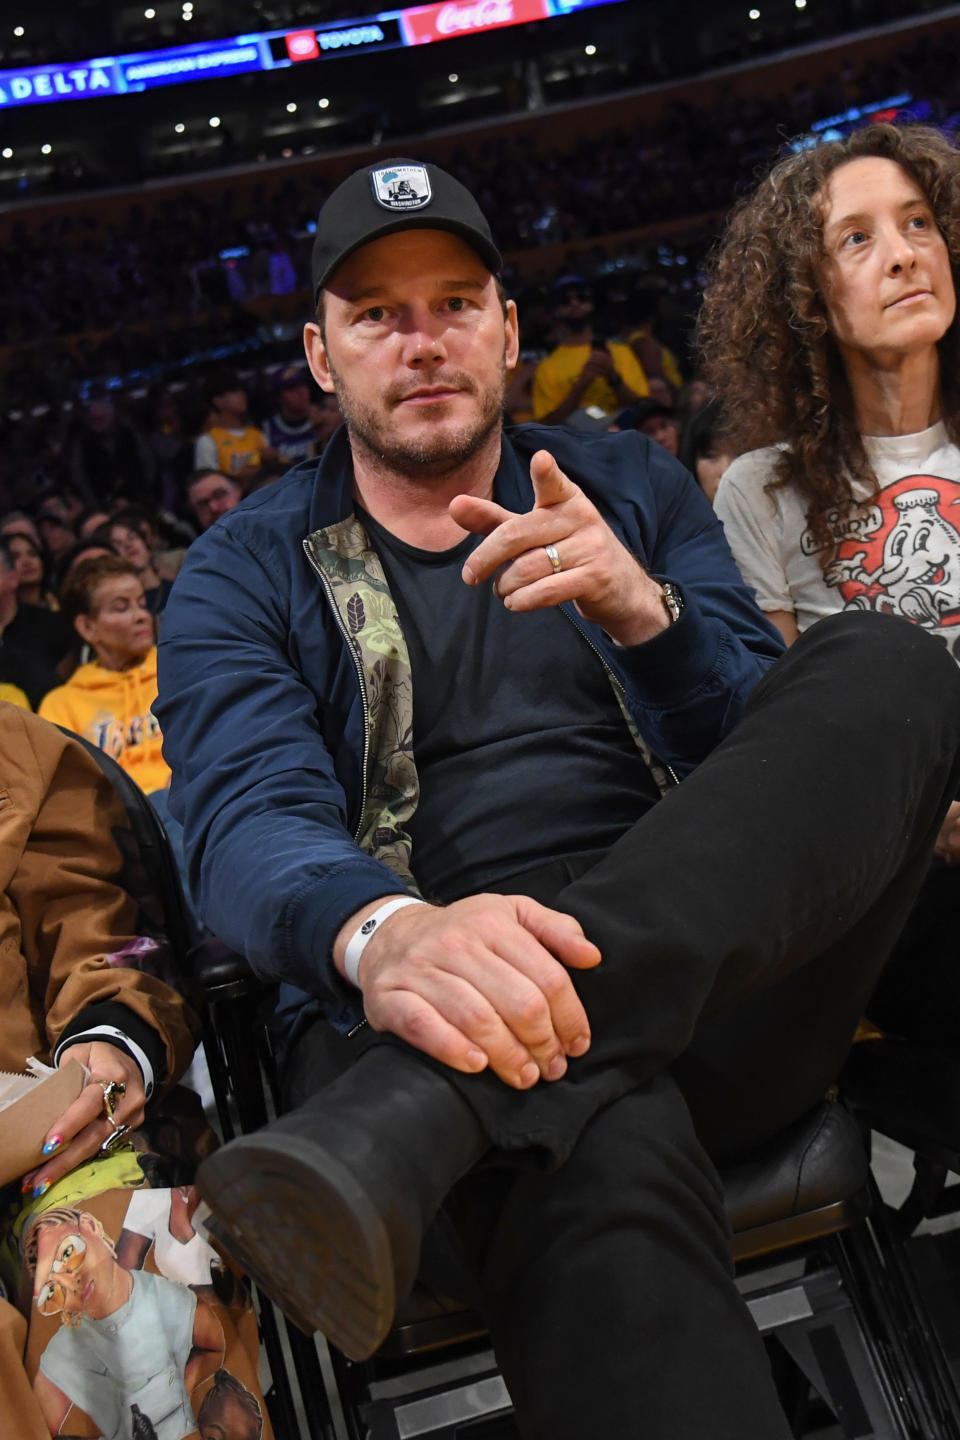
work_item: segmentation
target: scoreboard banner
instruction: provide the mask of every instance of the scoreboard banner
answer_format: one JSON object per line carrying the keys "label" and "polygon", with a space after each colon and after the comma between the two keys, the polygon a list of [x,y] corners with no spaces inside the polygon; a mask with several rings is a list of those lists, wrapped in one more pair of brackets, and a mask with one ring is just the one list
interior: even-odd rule
{"label": "scoreboard banner", "polygon": [[420,44],[548,18],[551,13],[547,0],[442,0],[442,2],[410,8],[403,12],[403,25],[408,44]]}
{"label": "scoreboard banner", "polygon": [[376,15],[326,26],[254,33],[234,38],[59,65],[47,65],[0,71],[0,109],[137,92],[151,88],[258,71],[379,50],[430,43],[570,14],[601,5],[621,3],[625,0],[441,0],[437,3],[381,12]]}

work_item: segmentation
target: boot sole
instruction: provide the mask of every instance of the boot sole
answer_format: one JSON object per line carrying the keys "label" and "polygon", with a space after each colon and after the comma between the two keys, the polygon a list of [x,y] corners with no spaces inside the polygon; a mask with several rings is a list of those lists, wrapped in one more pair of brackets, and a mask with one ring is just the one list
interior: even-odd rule
{"label": "boot sole", "polygon": [[319,1329],[348,1359],[366,1360],[381,1343],[393,1322],[396,1300],[392,1251],[383,1219],[351,1172],[319,1146],[290,1136],[241,1136],[206,1159],[197,1173],[196,1185],[213,1213],[204,1223],[219,1247],[308,1335]]}

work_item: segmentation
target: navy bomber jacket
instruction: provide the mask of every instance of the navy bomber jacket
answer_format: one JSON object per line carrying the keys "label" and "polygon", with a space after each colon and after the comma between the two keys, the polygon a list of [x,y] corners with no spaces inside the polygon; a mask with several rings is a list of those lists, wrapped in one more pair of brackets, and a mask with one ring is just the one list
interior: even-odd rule
{"label": "navy bomber jacket", "polygon": [[[192,545],[165,611],[159,650],[159,699],[154,705],[173,775],[169,806],[182,822],[191,888],[204,921],[222,940],[244,954],[263,979],[284,982],[287,1004],[301,1020],[321,1009],[337,1028],[350,1028],[362,1015],[359,993],[337,974],[329,955],[341,925],[364,904],[399,890],[416,891],[404,823],[417,803],[417,778],[410,737],[412,703],[406,646],[379,559],[353,512],[351,456],[345,429],[340,428],[320,460],[305,462],[231,511]],[[783,649],[779,634],[765,619],[742,582],[710,504],[679,462],[638,433],[583,434],[558,427],[523,425],[506,430],[495,499],[516,512],[533,507],[528,458],[540,447],[550,451],[568,476],[587,491],[616,533],[652,575],[678,584],[685,602],[679,621],[641,646],[619,648],[569,604],[563,607],[603,660],[631,732],[658,774],[682,779],[734,726],[754,685]]]}

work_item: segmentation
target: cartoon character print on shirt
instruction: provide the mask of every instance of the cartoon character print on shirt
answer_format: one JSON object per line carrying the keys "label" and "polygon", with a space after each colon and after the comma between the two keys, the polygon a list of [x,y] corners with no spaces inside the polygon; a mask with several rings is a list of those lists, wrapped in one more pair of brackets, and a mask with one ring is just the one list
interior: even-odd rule
{"label": "cartoon character print on shirt", "polygon": [[960,624],[960,507],[960,483],[933,475],[909,475],[886,487],[869,506],[860,507],[841,527],[836,556],[824,571],[825,584],[838,589],[847,609],[864,609],[901,616],[931,631]]}
{"label": "cartoon character print on shirt", "polygon": [[[20,1252],[33,1295],[28,1361],[34,1391],[51,1435],[65,1437],[97,1434],[103,1440],[211,1440],[275,1440],[238,1327],[253,1319],[242,1291],[211,1286],[212,1270],[221,1263],[192,1225],[199,1196],[193,1186],[170,1189],[117,1189],[35,1212],[25,1224]],[[99,1184],[92,1170],[87,1183]]]}

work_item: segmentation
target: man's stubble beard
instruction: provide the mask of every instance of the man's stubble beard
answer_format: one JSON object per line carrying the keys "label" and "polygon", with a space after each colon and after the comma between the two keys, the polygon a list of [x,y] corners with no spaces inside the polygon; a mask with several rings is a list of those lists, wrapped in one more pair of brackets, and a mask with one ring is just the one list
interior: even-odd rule
{"label": "man's stubble beard", "polygon": [[[380,417],[371,408],[356,400],[340,374],[328,363],[341,413],[348,430],[353,451],[362,453],[366,462],[381,473],[416,480],[444,478],[470,461],[502,426],[506,376],[505,354],[500,367],[500,384],[485,394],[474,422],[451,434],[438,427],[433,431],[424,426],[422,436],[398,443],[388,432],[389,418]],[[452,376],[436,377],[423,383],[455,383],[468,393],[481,394],[477,381],[465,371]]]}

